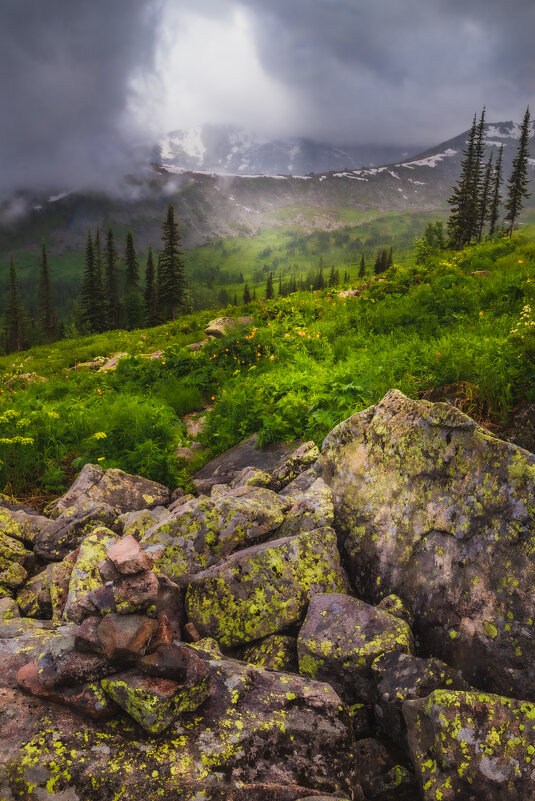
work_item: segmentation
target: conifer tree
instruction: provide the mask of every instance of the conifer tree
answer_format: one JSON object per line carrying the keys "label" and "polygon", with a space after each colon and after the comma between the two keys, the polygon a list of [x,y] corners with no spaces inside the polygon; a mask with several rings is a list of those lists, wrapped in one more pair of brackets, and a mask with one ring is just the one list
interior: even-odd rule
{"label": "conifer tree", "polygon": [[239,305],[237,303],[237,293],[234,294],[233,305],[235,306]]}
{"label": "conifer tree", "polygon": [[331,268],[328,281],[328,285],[329,287],[333,287],[337,285],[336,273],[334,265],[334,263],[331,267]]}
{"label": "conifer tree", "polygon": [[[358,277],[360,278],[364,278],[365,276],[365,258],[364,253],[362,253],[359,268]],[[344,281],[346,281],[345,274],[344,276]]]}
{"label": "conifer tree", "polygon": [[274,296],[273,283],[273,276],[271,272],[270,272],[267,279],[266,286],[266,299],[268,300],[273,298]]}
{"label": "conifer tree", "polygon": [[487,164],[483,181],[481,187],[481,194],[479,207],[478,242],[481,242],[483,234],[483,229],[488,216],[490,197],[492,185],[493,154],[491,151]]}
{"label": "conifer tree", "polygon": [[243,292],[243,303],[244,305],[248,305],[251,301],[251,296],[248,284],[245,284]]}
{"label": "conifer tree", "polygon": [[476,114],[474,116],[472,126],[463,155],[461,163],[461,175],[448,201],[450,205],[451,212],[448,221],[448,228],[452,242],[459,250],[470,240],[472,232],[471,227],[474,217],[474,206],[476,202],[474,198],[474,184],[476,153],[478,146],[478,130]]}
{"label": "conifer tree", "polygon": [[502,177],[502,164],[504,147],[502,143],[499,151],[496,165],[494,170],[492,188],[492,196],[489,208],[488,216],[489,228],[489,236],[493,236],[496,229],[499,217],[499,211],[502,200],[501,191]]}
{"label": "conifer tree", "polygon": [[139,286],[139,265],[132,232],[128,230],[125,251],[125,317],[126,327],[131,330],[142,326],[145,314],[143,299]]}
{"label": "conifer tree", "polygon": [[40,264],[40,272],[38,290],[38,318],[39,326],[46,342],[52,342],[56,337],[56,319],[48,262],[46,247],[43,242]]}
{"label": "conifer tree", "polygon": [[506,214],[505,221],[509,223],[509,236],[512,237],[515,223],[522,209],[524,200],[530,198],[530,193],[527,192],[528,178],[528,168],[530,125],[530,112],[528,107],[525,113],[521,128],[519,143],[516,156],[513,160],[512,173],[508,183],[508,196],[505,204]]}
{"label": "conifer tree", "polygon": [[121,312],[121,307],[119,295],[119,285],[117,265],[119,258],[115,245],[113,231],[111,227],[107,231],[105,254],[106,273],[105,280],[105,302],[107,317],[107,328],[116,329],[120,326]]}
{"label": "conifer tree", "polygon": [[160,307],[164,314],[165,319],[176,319],[177,314],[184,308],[186,297],[186,288],[182,252],[179,247],[181,238],[174,216],[174,205],[169,204],[166,218],[162,224],[162,242],[163,246],[161,256],[161,299],[164,304]]}
{"label": "conifer tree", "polygon": [[387,269],[393,265],[393,250],[392,245],[389,250],[388,255],[386,262],[386,269]]}
{"label": "conifer tree", "polygon": [[145,275],[145,288],[144,292],[145,310],[145,317],[147,326],[151,327],[157,324],[158,320],[158,300],[156,278],[153,259],[152,247],[149,246],[148,251]]}
{"label": "conifer tree", "polygon": [[9,276],[9,287],[7,303],[4,313],[4,333],[6,350],[8,353],[13,352],[18,352],[25,346],[25,340],[24,311],[19,298],[15,268],[13,259],[11,256]]}
{"label": "conifer tree", "polygon": [[94,285],[95,269],[95,262],[93,242],[91,231],[89,229],[86,243],[85,258],[85,268],[82,282],[81,297],[81,306],[82,318],[90,332],[94,332],[95,310]]}
{"label": "conifer tree", "polygon": [[103,284],[102,253],[100,235],[100,229],[97,227],[95,239],[94,250],[95,257],[94,262],[94,286],[93,290],[94,298],[94,331],[101,333],[107,329],[107,317]]}
{"label": "conifer tree", "polygon": [[253,293],[252,300],[255,301],[256,299],[256,287],[253,288]]}

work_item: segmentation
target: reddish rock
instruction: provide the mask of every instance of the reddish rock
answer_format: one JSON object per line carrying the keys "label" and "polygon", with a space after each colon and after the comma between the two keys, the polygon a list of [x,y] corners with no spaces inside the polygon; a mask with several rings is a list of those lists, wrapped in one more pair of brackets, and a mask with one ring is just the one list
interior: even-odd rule
{"label": "reddish rock", "polygon": [[50,591],[52,608],[52,620],[60,620],[63,614],[68,594],[70,578],[79,553],[79,547],[68,553],[61,563],[54,565]]}
{"label": "reddish rock", "polygon": [[101,653],[101,646],[97,631],[98,626],[101,621],[101,617],[87,617],[78,628],[75,637],[75,646],[77,651],[84,652],[90,652]]}
{"label": "reddish rock", "polygon": [[141,658],[138,664],[141,671],[145,674],[160,678],[167,678],[187,686],[194,686],[198,684],[208,676],[208,671],[205,664],[194,650],[183,645],[170,644],[159,646],[154,652]]}
{"label": "reddish rock", "polygon": [[159,581],[153,570],[148,570],[134,575],[126,575],[113,584],[113,595],[116,611],[120,614],[145,613],[150,612],[155,613],[159,589]]}
{"label": "reddish rock", "polygon": [[137,657],[144,654],[152,638],[156,633],[158,626],[157,621],[138,615],[122,615],[113,613],[105,616],[99,625],[97,630],[103,653],[111,660]]}
{"label": "reddish rock", "polygon": [[142,571],[147,571],[152,569],[152,561],[144,550],[140,546],[133,536],[127,535],[112,546],[108,551],[107,556],[121,574],[126,575],[136,574]]}
{"label": "reddish rock", "polygon": [[87,597],[90,604],[94,607],[96,612],[102,615],[108,614],[117,611],[114,594],[114,587],[107,585],[96,588],[89,593]]}
{"label": "reddish rock", "polygon": [[[160,613],[157,618],[158,626],[157,630],[150,644],[150,651],[152,652],[162,645],[168,645],[172,643],[174,638],[170,623],[165,613]],[[180,640],[180,637],[176,638]]]}

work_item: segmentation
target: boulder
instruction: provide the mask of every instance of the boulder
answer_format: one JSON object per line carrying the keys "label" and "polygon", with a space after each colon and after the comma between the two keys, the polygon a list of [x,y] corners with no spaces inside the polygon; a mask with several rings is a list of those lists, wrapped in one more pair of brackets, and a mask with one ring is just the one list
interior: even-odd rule
{"label": "boulder", "polygon": [[373,703],[375,690],[372,674],[372,663],[381,654],[397,651],[412,653],[413,641],[411,631],[405,622],[348,595],[330,594],[318,594],[312,597],[304,623],[299,633],[297,645],[300,673],[330,682],[344,700],[350,703],[358,702]]}
{"label": "boulder", "polygon": [[358,779],[367,800],[372,801],[415,801],[418,790],[414,774],[403,765],[397,764],[383,744],[372,738],[365,738],[355,743],[355,757],[358,768]]}
{"label": "boulder", "polygon": [[113,532],[105,528],[99,528],[84,539],[80,546],[78,555],[70,576],[68,593],[63,614],[64,619],[80,624],[84,618],[95,613],[95,608],[88,598],[90,591],[102,586],[102,581],[99,570],[100,564],[105,561],[107,550],[119,538]]}
{"label": "boulder", "polygon": [[316,462],[320,455],[318,448],[312,440],[301,445],[294,451],[290,454],[283,464],[273,471],[272,480],[272,488],[278,492],[288,484],[293,481],[302,473],[310,468]]}
{"label": "boulder", "polygon": [[283,635],[271,635],[260,642],[245,649],[242,656],[243,661],[265,669],[282,671],[287,672],[297,672],[298,667],[297,652],[297,641],[295,637]]}
{"label": "boulder", "polygon": [[16,597],[17,603],[23,616],[41,619],[50,619],[52,616],[52,607],[50,590],[52,582],[54,570],[54,565],[48,565],[45,569],[27,581],[18,591]]}
{"label": "boulder", "polygon": [[17,603],[12,599],[8,597],[3,597],[5,598],[0,598],[0,621],[11,620],[20,617],[20,612]]}
{"label": "boulder", "polygon": [[26,511],[27,507],[19,508],[17,504],[11,509],[0,504],[0,532],[11,537],[19,540],[30,547],[33,546],[41,531],[49,524],[49,520],[45,517],[33,512]]}
{"label": "boulder", "polygon": [[63,614],[68,595],[70,581],[73,569],[79,554],[79,547],[71,552],[59,563],[55,563],[52,568],[52,575],[50,589],[50,595],[52,611],[52,619],[58,621],[62,619]]}
{"label": "boulder", "polygon": [[377,610],[388,612],[388,613],[405,621],[411,627],[413,626],[414,622],[413,616],[405,606],[400,598],[396,594],[391,594],[384,597],[376,606]]}
{"label": "boulder", "polygon": [[17,675],[21,687],[31,694],[55,703],[62,704],[74,710],[79,714],[86,716],[95,720],[108,720],[117,715],[118,707],[103,690],[99,682],[91,682],[70,686],[50,688],[44,687],[39,680],[39,673],[40,669],[37,662],[33,662],[21,669]]}
{"label": "boulder", "polygon": [[27,514],[32,515],[39,515],[38,511],[26,504],[18,501],[13,497],[3,493],[0,493],[0,508],[12,511],[23,511]]}
{"label": "boulder", "polygon": [[73,506],[79,507],[89,501],[102,503],[111,506],[117,514],[144,509],[148,509],[161,505],[166,505],[169,501],[170,493],[167,487],[139,476],[130,475],[118,469],[113,468],[105,471],[97,465],[86,464],[77,478],[66,494],[48,506],[46,511],[51,517],[55,518]]}
{"label": "boulder", "polygon": [[130,535],[139,541],[145,532],[168,514],[168,509],[163,506],[159,506],[152,509],[144,509],[133,512],[128,512],[118,517],[118,525],[121,526],[123,535],[126,536]]}
{"label": "boulder", "polygon": [[293,502],[309,489],[316,480],[317,476],[313,467],[311,467],[303,472],[283,488],[279,493],[282,497],[286,497]]}
{"label": "boulder", "polygon": [[11,537],[0,531],[0,590],[4,590],[0,597],[8,596],[22,585],[27,577],[27,572],[25,568],[30,562],[32,558],[32,553],[26,549],[20,541]]}
{"label": "boulder", "polygon": [[516,697],[535,698],[535,646],[532,589],[535,582],[535,456],[495,437],[449,404],[410,400],[394,389],[380,403],[342,422],[326,438],[316,469],[333,491],[336,525],[357,595],[375,603],[390,592],[398,595],[415,618],[415,633],[424,649],[462,672],[468,682]]}
{"label": "boulder", "polygon": [[35,543],[35,554],[41,558],[48,560],[61,560],[71,551],[77,548],[85,537],[91,534],[93,530],[102,526],[112,529],[116,527],[116,513],[110,505],[94,501],[81,500],[74,505],[70,507],[55,519],[47,521],[47,525],[40,531]]}
{"label": "boulder", "polygon": [[322,479],[317,479],[308,490],[294,498],[294,502],[285,519],[279,531],[280,536],[290,536],[314,529],[333,526],[334,510],[332,492]]}
{"label": "boulder", "polygon": [[402,708],[405,701],[428,696],[436,689],[461,690],[470,690],[459,671],[454,670],[436,658],[421,658],[401,652],[389,652],[377,658],[372,665],[372,671],[377,688],[375,707],[375,716],[380,729],[390,738],[407,750],[406,730],[403,718]]}
{"label": "boulder", "polygon": [[123,537],[117,542],[111,546],[107,553],[107,558],[115,567],[120,574],[125,575],[135,574],[144,571],[152,570],[152,561],[143,550],[133,536],[128,535]]}
{"label": "boulder", "polygon": [[212,500],[204,497],[193,499],[183,504],[148,530],[141,539],[141,545],[154,562],[155,568],[182,586],[188,585],[189,576],[216,563],[234,551],[264,541],[282,524],[289,503],[270,490],[258,487],[240,487]]}
{"label": "boulder", "polygon": [[110,660],[131,660],[144,655],[152,638],[156,633],[158,626],[156,621],[140,615],[122,615],[111,613],[103,618],[97,627],[96,632],[103,654]]}
{"label": "boulder", "polygon": [[219,564],[191,577],[186,597],[186,613],[202,636],[212,636],[219,642],[228,647],[245,644],[278,632],[301,621],[312,596],[318,593],[344,592],[346,585],[337,550],[335,531],[325,528],[295,536],[273,541],[238,552]]}
{"label": "boulder", "polygon": [[209,322],[205,330],[206,335],[219,339],[234,331],[235,331],[245,326],[252,325],[253,320],[250,316],[237,317],[239,318],[225,317],[217,318]]}
{"label": "boulder", "polygon": [[468,801],[486,801],[493,798],[502,801],[530,799],[534,798],[533,758],[535,751],[535,706],[530,703],[478,692],[451,692],[447,690],[437,690],[427,697],[405,702],[403,712],[406,721],[411,757],[420,786],[421,797],[427,801],[451,801],[462,798]]}

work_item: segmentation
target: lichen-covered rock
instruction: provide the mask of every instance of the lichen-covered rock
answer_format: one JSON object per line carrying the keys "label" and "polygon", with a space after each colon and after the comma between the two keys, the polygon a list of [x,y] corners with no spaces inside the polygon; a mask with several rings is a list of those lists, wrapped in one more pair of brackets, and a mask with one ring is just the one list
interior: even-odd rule
{"label": "lichen-covered rock", "polygon": [[377,695],[375,705],[375,713],[380,729],[390,738],[406,748],[406,730],[401,709],[405,701],[428,696],[436,689],[446,689],[454,691],[471,689],[462,677],[459,671],[454,670],[441,661],[435,658],[426,659],[399,652],[390,652],[379,657],[372,663],[372,671],[377,687]]}
{"label": "lichen-covered rock", "polygon": [[62,799],[70,794],[83,800],[116,801],[120,798],[135,799],[179,798],[183,801],[291,801],[309,795],[328,794],[351,799],[356,785],[352,738],[345,709],[330,685],[293,675],[260,670],[233,660],[214,659],[207,662],[212,684],[212,692],[198,712],[183,713],[163,736],[142,735],[137,725],[126,716],[117,725],[92,723],[75,727],[51,711],[52,719],[5,759],[9,787],[15,796],[26,801],[43,801],[47,790]]}
{"label": "lichen-covered rock", "polygon": [[312,466],[298,476],[288,484],[280,491],[280,495],[287,498],[293,502],[304,493],[308,491],[317,478],[316,472]]}
{"label": "lichen-covered rock", "polygon": [[463,798],[467,801],[486,801],[490,799],[520,801],[534,798],[535,706],[530,703],[478,692],[451,692],[447,690],[437,690],[426,698],[405,702],[403,712],[407,726],[411,757],[420,785],[420,791],[425,801],[452,801]]}
{"label": "lichen-covered rock", "polygon": [[141,539],[141,545],[154,562],[154,567],[182,586],[187,585],[189,576],[211,566],[234,551],[263,541],[283,523],[285,511],[289,508],[289,503],[270,490],[258,487],[242,487],[234,489],[215,499],[202,497],[187,502],[147,531]]}
{"label": "lichen-covered rock", "polygon": [[221,338],[234,331],[245,326],[252,325],[253,321],[251,317],[248,316],[238,317],[239,318],[225,317],[217,318],[209,322],[205,330],[206,335],[217,338]]}
{"label": "lichen-covered rock", "polygon": [[20,610],[25,617],[31,617],[41,619],[50,619],[52,616],[52,607],[50,590],[54,572],[54,565],[48,565],[45,569],[30,579],[18,590],[16,598]]}
{"label": "lichen-covered rock", "polygon": [[70,707],[78,713],[96,720],[107,720],[117,715],[118,707],[106,694],[98,682],[90,682],[75,685],[50,687],[44,686],[40,680],[40,673],[41,669],[38,662],[32,662],[18,671],[17,678],[21,687],[29,693],[43,699]]}
{"label": "lichen-covered rock", "polygon": [[70,577],[68,594],[63,614],[64,619],[80,624],[84,618],[94,612],[94,606],[86,601],[90,592],[98,587],[102,586],[102,581],[99,570],[100,564],[105,561],[107,551],[118,538],[113,532],[105,528],[101,528],[96,530],[82,541],[77,558]]}
{"label": "lichen-covered rock", "polygon": [[391,594],[384,597],[376,606],[377,610],[388,612],[388,613],[405,621],[411,627],[413,626],[414,620],[413,616],[403,603],[403,602],[396,594]]}
{"label": "lichen-covered rock", "polygon": [[266,471],[259,468],[250,466],[242,469],[236,476],[228,486],[231,488],[235,488],[245,486],[255,486],[259,487],[270,488],[272,479],[271,474]]}
{"label": "lichen-covered rock", "polygon": [[115,567],[120,574],[125,575],[130,575],[145,571],[151,570],[152,566],[152,561],[141,548],[132,535],[125,535],[117,542],[111,546],[107,553],[107,558]]}
{"label": "lichen-covered rock", "polygon": [[187,615],[202,636],[212,636],[219,642],[228,647],[248,643],[279,632],[301,620],[312,596],[318,593],[344,592],[346,588],[344,575],[340,565],[335,533],[332,529],[324,528],[297,536],[273,541],[238,552],[219,564],[192,577],[186,596]]}
{"label": "lichen-covered rock", "polygon": [[293,481],[302,473],[310,468],[320,456],[320,452],[313,441],[309,441],[298,447],[272,475],[272,488],[278,491],[282,490],[286,485]]}
{"label": "lichen-covered rock", "polygon": [[334,491],[336,525],[357,594],[375,603],[388,593],[396,593],[415,617],[415,632],[426,651],[461,669],[466,680],[514,697],[535,698],[535,648],[533,600],[535,577],[535,455],[499,440],[449,404],[410,400],[394,389],[380,403],[344,421],[327,436],[316,469]]}
{"label": "lichen-covered rock", "polygon": [[0,504],[0,532],[13,538],[20,540],[27,545],[32,546],[35,542],[42,529],[46,527],[50,522],[47,518],[36,513],[29,513],[23,509],[11,509],[4,507]]}
{"label": "lichen-covered rock", "polygon": [[414,774],[403,765],[397,764],[383,744],[372,738],[365,738],[355,743],[355,756],[358,769],[358,779],[367,800],[372,801],[415,801],[417,792],[417,786]]}
{"label": "lichen-covered rock", "polygon": [[0,597],[8,596],[23,584],[27,577],[27,572],[24,565],[27,565],[32,558],[32,553],[26,549],[20,541],[11,537],[0,531],[0,588],[3,592]]}
{"label": "lichen-covered rock", "polygon": [[55,519],[47,521],[47,525],[42,529],[36,539],[35,546],[35,555],[48,560],[61,560],[71,551],[77,548],[85,537],[92,533],[95,528],[104,527],[112,529],[116,527],[116,513],[110,505],[90,500],[86,500],[70,507]]}
{"label": "lichen-covered rock", "polygon": [[17,603],[11,598],[6,597],[4,598],[0,598],[0,621],[9,620],[20,617],[20,612]]}
{"label": "lichen-covered rock", "polygon": [[243,653],[242,657],[243,661],[265,669],[289,672],[297,672],[298,665],[297,654],[297,641],[295,637],[280,635],[271,635],[259,643],[248,647]]}
{"label": "lichen-covered rock", "polygon": [[332,492],[322,479],[317,479],[308,490],[297,497],[287,515],[279,531],[280,536],[291,536],[302,532],[325,527],[332,527],[334,518],[334,510]]}
{"label": "lichen-covered rock", "polygon": [[52,574],[50,588],[50,596],[52,611],[52,620],[57,621],[62,619],[63,614],[68,595],[70,578],[79,553],[79,547],[71,552],[59,563],[55,563],[52,568]]}
{"label": "lichen-covered rock", "polygon": [[406,623],[355,598],[346,595],[332,594],[318,594],[311,598],[306,618],[298,637],[299,670],[303,674],[328,681],[347,702],[373,702],[375,690],[371,669],[373,661],[382,654],[394,651],[411,653],[413,649],[412,633]]}
{"label": "lichen-covered rock", "polygon": [[168,514],[168,509],[163,506],[159,506],[152,509],[145,509],[120,515],[117,522],[122,528],[123,535],[126,536],[130,535],[139,541],[145,532]]}
{"label": "lichen-covered rock", "polygon": [[0,493],[0,508],[5,509],[12,511],[23,511],[27,514],[32,515],[39,515],[38,511],[32,507],[24,503],[18,501],[14,498],[4,493]]}
{"label": "lichen-covered rock", "polygon": [[169,502],[170,493],[167,487],[139,476],[131,475],[115,468],[104,471],[101,467],[96,465],[86,464],[77,478],[66,494],[48,506],[45,512],[55,518],[71,507],[75,506],[79,507],[88,502],[94,502],[106,504],[112,507],[118,514],[161,506],[165,506]]}

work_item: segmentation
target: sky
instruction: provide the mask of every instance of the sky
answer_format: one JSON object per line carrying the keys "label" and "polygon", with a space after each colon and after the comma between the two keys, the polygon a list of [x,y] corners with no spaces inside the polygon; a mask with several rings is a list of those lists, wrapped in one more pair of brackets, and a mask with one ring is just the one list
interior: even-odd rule
{"label": "sky", "polygon": [[535,107],[535,50],[532,39],[535,28],[534,0],[355,0],[77,0],[3,0],[0,9],[0,73],[2,77],[2,111],[0,118],[0,193],[24,187],[78,188],[84,185],[105,185],[116,175],[131,169],[134,154],[141,158],[140,144],[154,142],[165,132],[210,122],[237,125],[269,137],[302,136],[334,144],[383,144],[425,149],[468,129],[474,113],[486,104],[488,121],[520,120],[528,103]]}

